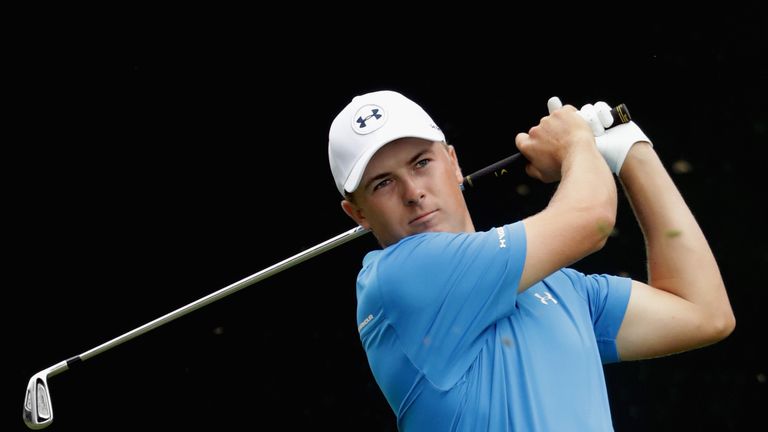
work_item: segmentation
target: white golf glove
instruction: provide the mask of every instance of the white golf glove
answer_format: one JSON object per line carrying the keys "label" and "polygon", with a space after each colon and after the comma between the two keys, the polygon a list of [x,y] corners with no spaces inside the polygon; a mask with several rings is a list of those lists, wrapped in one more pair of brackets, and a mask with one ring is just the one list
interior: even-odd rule
{"label": "white golf glove", "polygon": [[[585,104],[578,113],[589,123],[596,138],[597,148],[608,164],[612,172],[619,175],[624,161],[631,147],[637,142],[644,141],[652,145],[651,141],[633,121],[611,127],[613,123],[613,118],[610,112],[611,108],[607,103],[600,101],[593,104]],[[550,113],[563,106],[558,97],[551,97],[547,104]]]}

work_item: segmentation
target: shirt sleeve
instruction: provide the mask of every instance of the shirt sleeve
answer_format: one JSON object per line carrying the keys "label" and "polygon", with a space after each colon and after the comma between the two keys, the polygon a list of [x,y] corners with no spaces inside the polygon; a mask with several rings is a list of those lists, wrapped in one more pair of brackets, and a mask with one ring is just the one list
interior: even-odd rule
{"label": "shirt sleeve", "polygon": [[525,239],[524,224],[519,222],[483,232],[455,234],[443,233],[429,233],[408,238],[389,253],[384,255],[377,273],[382,287],[382,302],[411,360],[434,382],[449,385],[466,369],[483,344],[482,334],[497,320],[512,313],[515,308],[518,287],[525,259]]}
{"label": "shirt sleeve", "polygon": [[581,282],[573,284],[581,289],[581,294],[586,298],[591,316],[595,335],[602,362],[607,363],[619,362],[620,360],[616,344],[616,338],[624,317],[628,303],[631,290],[631,278],[602,274],[594,274],[586,276],[570,268],[571,275],[579,275]]}

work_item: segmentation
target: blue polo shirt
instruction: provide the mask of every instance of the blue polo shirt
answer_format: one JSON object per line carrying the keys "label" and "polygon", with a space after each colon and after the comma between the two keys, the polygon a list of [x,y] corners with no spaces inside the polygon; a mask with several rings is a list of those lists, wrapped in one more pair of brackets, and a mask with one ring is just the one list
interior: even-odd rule
{"label": "blue polo shirt", "polygon": [[615,341],[629,299],[631,279],[607,275],[585,275],[570,268],[561,269],[519,294],[517,290],[525,259],[526,238],[522,221],[484,232],[472,233],[425,233],[404,238],[395,245],[366,254],[357,282],[357,321],[361,339],[373,375],[396,416],[400,431],[609,431],[613,429],[602,364],[619,361]]}

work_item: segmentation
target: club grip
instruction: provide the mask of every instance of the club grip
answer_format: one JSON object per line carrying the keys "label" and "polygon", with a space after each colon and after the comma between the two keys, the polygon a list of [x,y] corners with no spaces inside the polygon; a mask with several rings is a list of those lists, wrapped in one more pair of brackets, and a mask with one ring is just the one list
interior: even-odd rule
{"label": "club grip", "polygon": [[469,175],[465,176],[462,185],[462,190],[476,187],[479,180],[491,177],[498,177],[507,174],[507,168],[516,160],[521,158],[521,153],[517,153],[479,170]]}
{"label": "club grip", "polygon": [[626,105],[622,103],[611,109],[610,113],[614,121],[610,128],[618,124],[623,124],[627,123],[632,120],[628,109]]}
{"label": "club grip", "polygon": [[[512,155],[464,177],[461,187],[462,190],[472,189],[477,187],[478,183],[483,184],[487,179],[500,177],[508,173],[508,167],[512,165],[516,160],[521,159],[521,154],[517,153]],[[622,103],[612,108],[610,112],[613,122],[607,129],[616,125],[628,123],[631,119],[629,111],[626,105]]]}

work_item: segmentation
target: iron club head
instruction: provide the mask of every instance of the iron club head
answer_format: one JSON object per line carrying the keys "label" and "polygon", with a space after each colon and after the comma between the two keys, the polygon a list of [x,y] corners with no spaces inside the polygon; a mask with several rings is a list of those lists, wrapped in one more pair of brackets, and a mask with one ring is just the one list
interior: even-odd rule
{"label": "iron club head", "polygon": [[53,413],[47,379],[53,376],[68,369],[67,362],[64,361],[37,373],[29,381],[26,391],[23,410],[23,418],[27,426],[31,429],[37,430],[45,428],[53,422]]}

